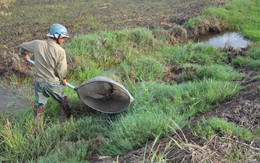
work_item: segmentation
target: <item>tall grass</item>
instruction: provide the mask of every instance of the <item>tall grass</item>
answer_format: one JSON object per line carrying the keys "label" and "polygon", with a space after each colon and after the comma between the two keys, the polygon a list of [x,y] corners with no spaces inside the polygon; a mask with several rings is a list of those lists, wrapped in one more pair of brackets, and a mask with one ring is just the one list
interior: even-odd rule
{"label": "tall grass", "polygon": [[214,118],[212,118],[205,120],[205,118],[202,122],[198,122],[196,126],[193,131],[195,135],[206,138],[207,139],[211,137],[220,132],[223,134],[227,135],[231,134],[240,138],[241,140],[248,141],[252,140],[256,136],[247,129],[241,127],[237,127],[235,123],[227,122],[218,118],[212,117]]}
{"label": "tall grass", "polygon": [[160,62],[156,60],[157,59],[148,55],[142,55],[139,57],[130,57],[126,59],[123,63],[118,66],[118,75],[122,77],[122,78],[126,78],[126,80],[132,80],[133,84],[134,82],[149,81],[155,81],[160,79],[163,75],[165,71],[164,67],[163,66]]}
{"label": "tall grass", "polygon": [[185,71],[181,73],[179,79],[181,81],[193,81],[205,79],[211,79],[227,81],[232,81],[242,79],[244,76],[244,74],[236,72],[233,67],[226,65],[213,64],[207,65],[203,65],[203,66],[195,64],[184,64],[184,67]]}
{"label": "tall grass", "polygon": [[129,113],[121,117],[116,121],[111,123],[111,128],[107,139],[102,147],[105,153],[112,154],[120,154],[140,146],[145,143],[146,140],[153,139],[158,135],[164,136],[170,133],[171,129],[169,128],[175,128],[175,124],[170,123],[172,118],[178,126],[182,127],[187,123],[187,119],[199,112],[204,112],[208,110],[218,102],[231,97],[237,92],[239,87],[235,84],[228,82],[223,82],[211,80],[205,80],[200,82],[195,82],[172,86],[168,85],[148,82],[149,83],[140,84],[140,88],[136,90],[142,90],[142,92],[137,92],[133,95],[137,100],[133,107]]}
{"label": "tall grass", "polygon": [[68,53],[72,55],[76,55],[85,56],[86,58],[95,60],[100,66],[105,67],[115,66],[123,61],[128,57],[132,55],[136,55],[144,52],[153,50],[156,46],[158,42],[154,38],[151,31],[147,29],[143,29],[139,28],[139,29],[108,32],[104,32],[95,34],[78,36],[73,39],[68,45]]}
{"label": "tall grass", "polygon": [[213,47],[209,46],[198,45],[190,43],[188,43],[182,47],[177,45],[175,46],[164,48],[162,49],[161,53],[162,53],[161,57],[165,60],[169,62],[173,62],[181,64],[186,63],[194,63],[203,65],[206,64],[211,64],[215,63],[219,64],[224,62],[226,59],[226,54],[225,53],[218,50]]}
{"label": "tall grass", "polygon": [[260,67],[260,59],[259,42],[255,43],[246,53],[245,56],[239,56],[235,58],[232,62],[233,65],[235,66],[239,66],[246,67],[252,69],[259,69]]}
{"label": "tall grass", "polygon": [[[1,157],[0,157],[2,161],[20,160],[38,160],[42,156],[49,154],[52,154],[43,160],[48,160],[49,158],[64,159],[85,159],[89,157],[92,151],[88,150],[88,146],[94,149],[95,145],[90,139],[95,139],[95,141],[101,141],[102,137],[99,135],[107,129],[104,125],[102,128],[102,124],[106,124],[107,119],[103,118],[103,119],[97,117],[96,119],[91,117],[77,120],[71,119],[64,123],[60,123],[56,121],[49,121],[51,122],[41,120],[36,122],[32,116],[30,116],[25,119],[11,121],[7,120],[1,125],[0,132],[1,147],[0,149]],[[67,153],[67,150],[72,154],[68,156],[63,154]],[[78,148],[83,149],[78,152]],[[80,155],[80,158],[75,157]]]}

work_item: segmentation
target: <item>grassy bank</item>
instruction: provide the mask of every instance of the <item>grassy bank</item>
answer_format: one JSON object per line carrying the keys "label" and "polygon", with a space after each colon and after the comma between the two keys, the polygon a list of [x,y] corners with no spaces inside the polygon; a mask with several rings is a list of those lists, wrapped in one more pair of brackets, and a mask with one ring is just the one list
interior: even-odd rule
{"label": "grassy bank", "polygon": [[[90,160],[96,155],[119,155],[143,146],[149,140],[153,140],[174,134],[181,128],[188,125],[191,118],[199,113],[203,113],[212,109],[219,103],[235,96],[242,87],[234,80],[240,80],[245,75],[235,71],[232,65],[240,65],[259,69],[259,48],[257,44],[243,57],[242,61],[236,60],[229,66],[226,61],[228,54],[214,48],[195,44],[191,42],[184,45],[169,45],[166,41],[155,38],[151,30],[144,28],[137,29],[128,29],[117,31],[108,31],[75,37],[65,45],[72,67],[67,80],[74,85],[78,85],[87,80],[98,75],[109,76],[122,84],[128,89],[135,99],[134,103],[125,111],[116,115],[109,115],[96,112],[86,108],[79,99],[73,90],[66,88],[65,92],[71,99],[71,106],[76,114],[69,120],[62,122],[58,120],[60,112],[59,107],[52,99],[48,103],[48,109],[45,115],[45,121],[38,122],[36,127],[31,111],[8,117],[2,117],[0,127],[0,161],[15,161],[60,162],[64,161],[79,162],[83,160]],[[259,10],[260,6],[258,0],[250,0],[246,2],[239,0],[233,0],[220,8],[212,8],[204,12],[203,18],[218,17],[229,23],[231,29],[237,30],[247,36],[247,38],[257,42],[259,38],[259,23],[260,19]],[[206,132],[200,132],[201,136],[210,137],[210,134],[221,130],[230,134],[239,135],[242,140],[249,140],[257,135],[233,124],[228,124],[215,118],[197,125],[197,131],[203,130],[201,126],[210,126]],[[177,67],[180,71],[176,72],[167,68]],[[251,59],[249,63],[243,62],[246,57]],[[250,22],[245,25],[244,21],[250,18]],[[253,61],[258,62],[250,67]],[[201,17],[194,22],[203,20]],[[195,131],[193,135],[199,135]]]}

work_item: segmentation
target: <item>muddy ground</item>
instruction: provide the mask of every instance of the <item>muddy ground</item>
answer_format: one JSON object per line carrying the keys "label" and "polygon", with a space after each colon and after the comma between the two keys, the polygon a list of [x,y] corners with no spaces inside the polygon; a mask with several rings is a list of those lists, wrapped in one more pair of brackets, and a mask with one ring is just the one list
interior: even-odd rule
{"label": "muddy ground", "polygon": [[[108,3],[101,3],[91,4],[94,8],[90,12],[91,17],[98,16],[98,23],[105,26],[106,29],[119,29],[127,27],[136,27],[163,28],[170,31],[172,26],[176,24],[182,25],[190,18],[197,16],[205,6],[213,4],[218,5],[224,3],[224,0],[203,0],[199,1],[193,0],[179,0],[172,2],[165,6],[159,6],[155,3],[151,3],[148,7],[144,1],[138,0],[127,3],[124,1],[112,1]],[[194,137],[189,128],[183,129],[183,134],[171,135],[157,142],[156,146],[153,147],[154,151],[160,151],[163,153],[168,143],[174,139],[182,142],[183,149],[175,148],[167,152],[167,162],[201,162],[204,160],[210,162],[227,162],[224,158],[225,152],[241,147],[241,152],[246,154],[255,154],[259,153],[260,145],[257,140],[250,142],[244,142],[234,137],[224,139],[221,135],[217,135],[211,140],[206,140]],[[243,88],[239,94],[230,100],[219,104],[211,111],[193,118],[192,122],[196,122],[203,117],[218,117],[249,129],[253,132],[258,132],[260,124],[260,95],[256,88],[260,85],[260,79],[255,76],[260,75],[260,70],[250,70],[237,67],[238,71],[248,74],[242,82]],[[45,22],[42,24],[33,20],[33,15],[30,22],[26,15],[21,15],[21,19],[16,19],[16,23],[9,23],[10,19],[7,16],[6,20],[0,16],[2,22],[6,22],[6,25],[1,25],[0,54],[0,76],[7,78],[13,74],[27,74],[26,70],[18,64],[15,58],[10,59],[8,55],[14,53],[16,46],[25,41],[44,38],[47,28],[52,21]],[[0,109],[1,113],[9,113],[23,107],[27,106],[29,103],[24,95],[24,89],[19,89],[19,81],[13,85],[0,82]],[[120,162],[141,162],[153,154],[150,153],[153,142],[148,142],[144,148],[137,149],[119,157]],[[76,26],[76,21],[82,21],[78,18],[71,20],[66,20],[65,23],[70,30],[71,34],[74,35],[99,31],[105,29],[97,26],[89,26],[87,22],[81,22],[80,27]],[[185,37],[183,41],[194,38],[195,34],[208,34],[209,31],[214,32],[220,32],[226,28],[220,28],[205,26],[201,26],[200,29],[204,29],[204,32],[190,32],[190,37]],[[97,157],[92,162],[111,162],[117,158],[105,157]],[[20,0],[12,8],[20,9],[29,2]],[[258,162],[255,156],[244,161],[247,162]],[[47,1],[40,4],[36,1],[31,5],[44,5]],[[30,29],[30,33],[26,32],[26,29]],[[28,92],[29,96],[33,92]]]}

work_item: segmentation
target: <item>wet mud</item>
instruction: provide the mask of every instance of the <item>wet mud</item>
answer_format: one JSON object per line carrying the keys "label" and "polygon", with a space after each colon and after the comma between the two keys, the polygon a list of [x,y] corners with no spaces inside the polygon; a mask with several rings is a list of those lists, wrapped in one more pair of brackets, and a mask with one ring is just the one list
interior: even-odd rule
{"label": "wet mud", "polygon": [[30,102],[29,97],[32,96],[32,92],[30,89],[32,88],[26,88],[18,85],[14,86],[15,85],[8,84],[1,82],[0,83],[0,111],[1,115],[10,116],[14,114],[18,114],[20,111],[24,111],[30,108]]}

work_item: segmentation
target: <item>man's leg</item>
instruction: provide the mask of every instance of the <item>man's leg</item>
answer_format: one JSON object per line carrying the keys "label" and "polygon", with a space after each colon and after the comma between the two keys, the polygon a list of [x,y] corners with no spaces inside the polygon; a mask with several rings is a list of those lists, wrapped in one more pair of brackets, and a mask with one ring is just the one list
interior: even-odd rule
{"label": "man's leg", "polygon": [[45,89],[46,93],[59,103],[61,107],[65,113],[68,118],[71,116],[71,108],[69,106],[68,102],[68,98],[69,97],[65,96],[64,97],[63,90],[62,86],[59,81],[58,83],[49,83],[47,88]]}
{"label": "man's leg", "polygon": [[60,105],[68,118],[71,116],[71,108],[69,107],[68,100],[67,96],[64,96],[64,97],[60,103]]}
{"label": "man's leg", "polygon": [[35,82],[35,99],[34,116],[37,117],[41,117],[42,115],[45,111],[45,106],[48,100],[49,96],[45,93],[44,88],[46,85],[45,83],[39,82]]}

